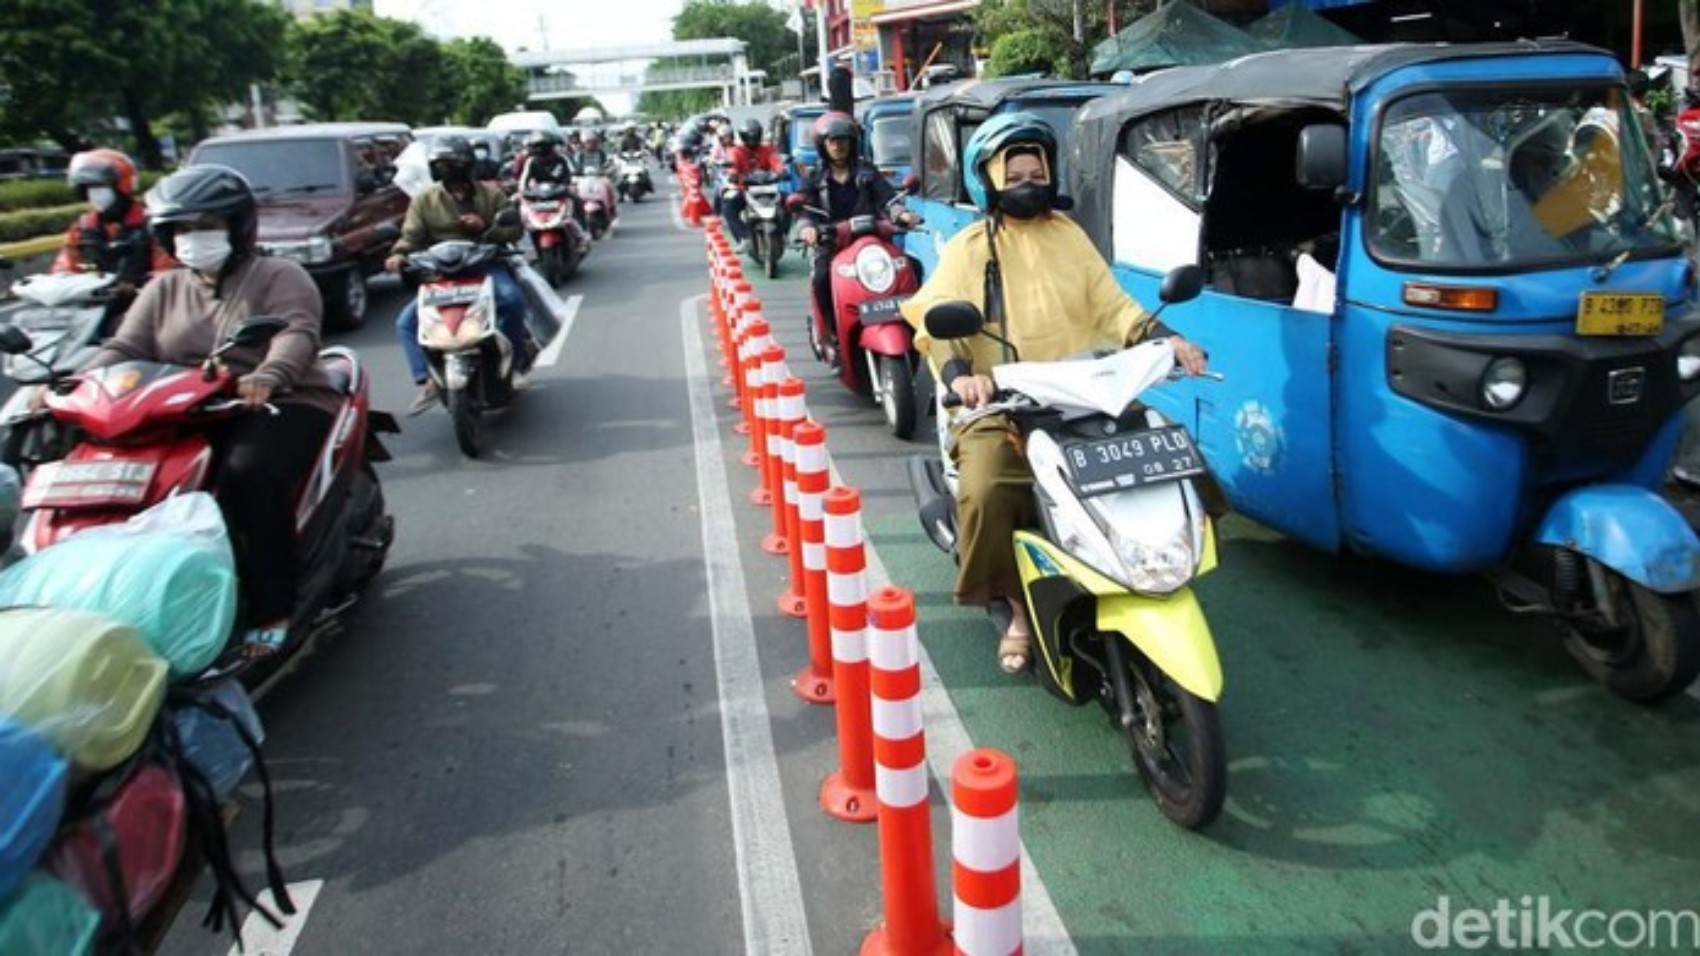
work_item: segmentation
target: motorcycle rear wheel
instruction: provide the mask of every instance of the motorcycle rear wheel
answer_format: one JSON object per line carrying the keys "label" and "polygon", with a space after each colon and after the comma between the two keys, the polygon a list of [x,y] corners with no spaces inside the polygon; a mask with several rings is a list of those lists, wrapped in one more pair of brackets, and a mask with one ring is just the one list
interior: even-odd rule
{"label": "motorcycle rear wheel", "polygon": [[1580,617],[1559,620],[1566,650],[1591,677],[1626,699],[1642,702],[1656,701],[1682,692],[1700,676],[1700,614],[1695,593],[1664,595],[1608,571],[1607,579],[1625,619],[1619,627],[1609,628]]}
{"label": "motorcycle rear wheel", "polygon": [[448,404],[457,443],[464,456],[475,459],[479,457],[482,432],[481,408],[469,389],[450,390]]}
{"label": "motorcycle rear wheel", "polygon": [[1171,820],[1189,829],[1199,829],[1213,822],[1220,813],[1226,793],[1226,757],[1217,705],[1199,698],[1173,682],[1119,634],[1104,634],[1104,649],[1111,673],[1101,698],[1128,747],[1131,757],[1157,807]]}

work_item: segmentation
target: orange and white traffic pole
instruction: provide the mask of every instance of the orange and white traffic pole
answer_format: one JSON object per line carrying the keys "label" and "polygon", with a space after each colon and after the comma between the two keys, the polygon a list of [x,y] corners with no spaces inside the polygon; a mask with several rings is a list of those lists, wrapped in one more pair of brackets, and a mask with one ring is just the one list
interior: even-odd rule
{"label": "orange and white traffic pole", "polygon": [[765,451],[762,465],[763,485],[751,492],[750,499],[752,504],[769,506],[771,514],[771,532],[762,539],[761,548],[773,556],[788,554],[789,544],[786,534],[782,452],[779,431],[779,385],[785,375],[784,350],[769,337],[760,357],[762,367],[759,406],[764,417],[759,423],[765,435]]}
{"label": "orange and white traffic pole", "polygon": [[866,560],[860,516],[860,497],[857,489],[841,486],[830,488],[822,498],[829,628],[835,690],[838,698],[835,709],[840,766],[825,778],[820,793],[821,806],[830,816],[850,822],[871,822],[877,817],[869,680]]}
{"label": "orange and white traffic pole", "polygon": [[829,487],[829,467],[824,428],[811,420],[797,425],[794,431],[793,452],[796,458],[797,507],[793,513],[799,524],[800,561],[794,553],[793,569],[800,568],[809,641],[809,664],[793,678],[792,687],[799,697],[808,703],[831,704],[837,700],[832,659],[829,603],[827,589],[823,498]]}
{"label": "orange and white traffic pole", "polygon": [[804,618],[809,610],[805,596],[802,538],[799,514],[799,478],[795,439],[796,430],[805,420],[804,382],[799,378],[787,375],[778,385],[778,440],[780,448],[781,477],[780,482],[787,553],[789,560],[789,578],[786,589],[778,598],[778,608],[783,615],[794,618]]}
{"label": "orange and white traffic pole", "polygon": [[1023,951],[1020,893],[1020,844],[1018,820],[1018,774],[1014,760],[995,749],[981,748],[962,755],[952,767],[953,934],[957,953],[967,956],[1009,956]]}
{"label": "orange and white traffic pole", "polygon": [[951,952],[948,926],[939,919],[934,875],[925,744],[922,722],[921,681],[913,595],[898,587],[883,587],[869,596],[872,719],[883,899],[886,920],[865,939],[860,953],[900,956]]}

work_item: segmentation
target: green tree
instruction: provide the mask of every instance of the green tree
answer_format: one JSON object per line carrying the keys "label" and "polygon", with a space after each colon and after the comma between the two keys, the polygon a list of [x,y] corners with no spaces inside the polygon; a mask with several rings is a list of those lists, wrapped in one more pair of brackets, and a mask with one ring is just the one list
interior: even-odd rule
{"label": "green tree", "polygon": [[[1015,33],[1036,32],[1048,38],[1049,43],[1063,46],[1067,56],[1055,60],[1055,75],[1085,78],[1091,48],[1109,35],[1107,5],[1096,3],[1085,4],[1074,0],[983,0],[974,15],[980,47],[994,49],[1001,38]],[[1109,0],[1114,6],[1118,28],[1122,28],[1156,8],[1160,0]],[[1014,50],[1025,54],[1034,51],[1034,40],[1019,40]]]}
{"label": "green tree", "polygon": [[310,117],[319,120],[392,120],[421,126],[443,121],[454,105],[446,80],[453,68],[448,68],[440,45],[412,23],[378,17],[367,11],[341,10],[292,22],[286,38],[286,76],[289,87]]}
{"label": "green tree", "polygon": [[778,8],[760,0],[733,2],[729,0],[690,0],[674,19],[673,36],[676,40],[727,38],[743,40],[747,45],[746,54],[750,69],[767,70],[780,58],[796,50],[796,35],[785,26],[786,17]]}
{"label": "green tree", "polygon": [[1051,75],[1067,75],[1070,71],[1071,46],[1068,37],[1043,27],[1015,31],[1002,35],[992,43],[986,70],[988,76],[1005,76],[1036,73]]}
{"label": "green tree", "polygon": [[483,125],[491,116],[508,111],[526,98],[525,73],[510,62],[504,50],[491,39],[479,37],[456,39],[443,45],[442,52],[452,100],[449,117],[452,122],[463,125]]}
{"label": "green tree", "polygon": [[84,148],[112,117],[125,119],[145,167],[158,168],[162,158],[151,128],[159,117],[175,112],[204,118],[213,105],[239,98],[249,83],[267,80],[276,70],[274,54],[285,23],[282,11],[247,0],[154,0],[145,4],[121,0],[9,0],[0,6],[0,134],[15,139],[48,136],[68,150]]}

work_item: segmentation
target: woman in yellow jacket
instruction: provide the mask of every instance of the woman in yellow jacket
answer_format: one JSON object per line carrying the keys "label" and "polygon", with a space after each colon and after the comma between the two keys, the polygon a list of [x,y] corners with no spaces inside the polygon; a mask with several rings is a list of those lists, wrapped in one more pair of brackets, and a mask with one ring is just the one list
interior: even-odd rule
{"label": "woman in yellow jacket", "polygon": [[[1058,212],[1057,145],[1053,130],[1033,113],[1016,112],[995,117],[977,130],[964,151],[964,179],[969,194],[988,218],[963,230],[944,247],[936,271],[903,307],[904,316],[919,330],[915,346],[930,355],[942,383],[970,409],[989,401],[995,388],[990,369],[1013,358],[1002,344],[984,335],[949,341],[932,340],[925,332],[924,315],[931,306],[951,300],[979,303],[987,318],[987,328],[1014,345],[1022,360],[1053,361],[1088,350],[1131,345],[1154,337],[1172,337],[1177,361],[1192,375],[1205,370],[1204,353],[1166,328],[1118,286],[1107,264],[1081,228]],[[1030,472],[1009,419],[995,414],[954,429],[952,455],[958,470],[959,567],[954,596],[958,604],[984,606],[998,599],[1009,603],[1012,619],[997,647],[1000,668],[1013,675],[1030,664],[1032,635],[1011,544],[1014,531],[1037,522]]]}

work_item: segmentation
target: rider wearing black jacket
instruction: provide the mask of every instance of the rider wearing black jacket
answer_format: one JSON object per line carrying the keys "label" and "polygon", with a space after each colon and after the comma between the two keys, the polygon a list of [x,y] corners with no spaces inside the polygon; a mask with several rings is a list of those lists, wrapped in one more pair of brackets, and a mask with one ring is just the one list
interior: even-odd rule
{"label": "rider wearing black jacket", "polygon": [[817,248],[811,268],[814,295],[829,334],[835,333],[830,278],[830,250],[820,250],[817,246],[823,232],[851,217],[869,215],[909,226],[919,222],[919,217],[898,205],[901,197],[876,168],[861,161],[859,147],[859,126],[849,114],[834,111],[823,114],[814,124],[814,143],[822,163],[801,188],[808,201],[799,216],[799,239],[806,245]]}

